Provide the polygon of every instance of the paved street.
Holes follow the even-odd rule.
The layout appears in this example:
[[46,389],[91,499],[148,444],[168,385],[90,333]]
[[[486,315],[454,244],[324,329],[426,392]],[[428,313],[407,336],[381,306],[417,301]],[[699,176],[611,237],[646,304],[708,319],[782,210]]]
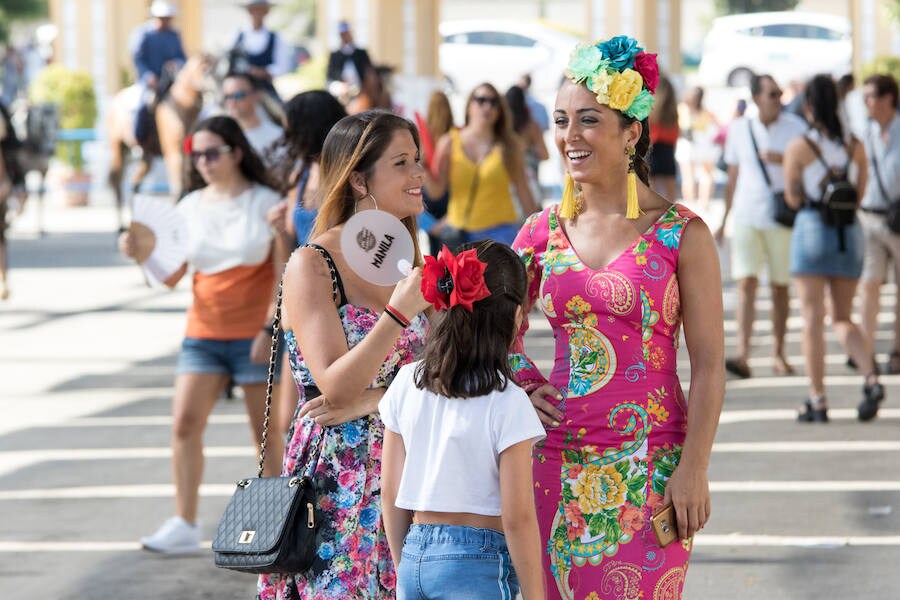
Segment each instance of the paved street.
[[[172,559],[142,552],[136,542],[172,513],[169,443],[171,385],[189,294],[188,285],[173,292],[147,289],[137,268],[116,255],[114,215],[104,194],[90,208],[47,207],[47,237],[34,237],[35,212],[32,204],[11,231],[12,298],[0,306],[0,572],[0,598],[97,599],[252,598],[255,578],[214,568],[210,554]],[[684,596],[689,599],[775,600],[895,598],[900,581],[896,565],[900,552],[900,484],[896,473],[900,451],[900,376],[886,376],[888,399],[877,421],[858,424],[854,409],[860,398],[862,378],[849,369],[832,333],[828,333],[828,389],[833,421],[825,427],[796,424],[795,409],[807,392],[804,377],[772,377],[768,294],[763,294],[759,307],[758,344],[752,364],[754,379],[730,382],[711,468],[714,516],[698,539]],[[251,439],[240,401],[220,401],[206,434],[207,460],[200,515],[204,539],[210,540],[237,478],[256,472]],[[535,318],[528,342],[535,357],[550,364],[553,337],[541,320]],[[801,371],[800,322],[795,302],[788,335],[790,361]],[[894,297],[893,291],[881,316],[880,361],[889,347]],[[725,284],[727,353],[734,350],[733,287]],[[689,382],[689,367],[683,350],[682,381]]]

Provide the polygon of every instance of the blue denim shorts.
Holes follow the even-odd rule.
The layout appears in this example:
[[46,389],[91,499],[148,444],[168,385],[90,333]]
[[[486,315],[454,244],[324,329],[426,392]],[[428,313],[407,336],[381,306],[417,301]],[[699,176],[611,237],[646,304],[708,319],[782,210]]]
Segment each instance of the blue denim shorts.
[[397,600],[423,600],[439,598],[446,599],[513,600],[519,592],[518,581],[513,568],[504,535],[496,530],[447,525],[424,525],[414,524],[410,528],[404,542],[401,560],[397,575]]
[[839,230],[823,222],[818,210],[807,207],[798,212],[794,225],[790,251],[790,271],[792,275],[835,277],[858,279],[863,271],[864,240],[860,224],[856,222],[843,228],[844,245],[841,249]]
[[[268,363],[258,364],[250,362],[250,351],[253,338],[248,338],[233,340],[215,340],[185,337],[177,361],[176,374],[196,373],[229,375],[238,385],[249,384],[266,383],[268,374]],[[275,381],[278,381],[281,361],[276,359]],[[285,345],[280,343],[281,348]]]

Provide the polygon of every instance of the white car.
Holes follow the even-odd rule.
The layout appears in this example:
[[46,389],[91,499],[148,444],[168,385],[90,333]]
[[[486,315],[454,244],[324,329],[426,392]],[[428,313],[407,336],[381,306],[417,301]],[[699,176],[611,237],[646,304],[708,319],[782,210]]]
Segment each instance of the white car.
[[440,67],[451,93],[466,95],[477,85],[486,81],[491,83],[502,93],[517,82],[522,75],[529,74],[532,78],[532,92],[537,95],[555,95],[563,79],[563,72],[573,50],[580,39],[533,22],[509,20],[461,20],[442,22],[439,29],[442,40],[439,51]]
[[753,74],[771,74],[782,86],[794,81],[804,81],[819,73],[829,73],[837,77],[851,72],[852,47],[849,19],[823,14],[788,11],[731,15],[715,19],[711,30],[705,39],[699,70],[699,83],[709,86],[747,86]]

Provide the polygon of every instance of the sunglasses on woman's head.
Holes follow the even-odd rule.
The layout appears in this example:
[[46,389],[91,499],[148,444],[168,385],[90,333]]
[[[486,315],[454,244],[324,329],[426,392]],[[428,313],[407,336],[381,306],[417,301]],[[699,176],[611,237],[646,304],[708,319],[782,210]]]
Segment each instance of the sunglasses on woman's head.
[[473,96],[473,100],[480,106],[488,105],[492,107],[499,107],[500,102],[498,97],[484,96]]
[[192,151],[190,154],[191,160],[195,163],[199,162],[200,158],[204,158],[208,162],[214,162],[218,160],[222,154],[229,153],[232,149],[229,145],[223,145],[215,147],[200,151]]

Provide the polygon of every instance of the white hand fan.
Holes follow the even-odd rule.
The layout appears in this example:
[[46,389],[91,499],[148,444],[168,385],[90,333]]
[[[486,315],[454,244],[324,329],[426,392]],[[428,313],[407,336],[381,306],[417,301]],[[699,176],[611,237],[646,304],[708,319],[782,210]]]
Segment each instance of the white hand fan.
[[340,239],[340,247],[346,261],[354,272],[367,281],[382,286],[394,285],[406,276],[414,260],[415,249],[412,237],[403,222],[388,212],[370,209],[356,213],[344,224]]
[[175,208],[174,204],[169,199],[137,194],[133,199],[132,220],[129,231],[135,240],[137,248],[136,260],[141,266],[151,285],[158,285],[177,271],[186,260],[188,235],[187,224],[184,218]]

